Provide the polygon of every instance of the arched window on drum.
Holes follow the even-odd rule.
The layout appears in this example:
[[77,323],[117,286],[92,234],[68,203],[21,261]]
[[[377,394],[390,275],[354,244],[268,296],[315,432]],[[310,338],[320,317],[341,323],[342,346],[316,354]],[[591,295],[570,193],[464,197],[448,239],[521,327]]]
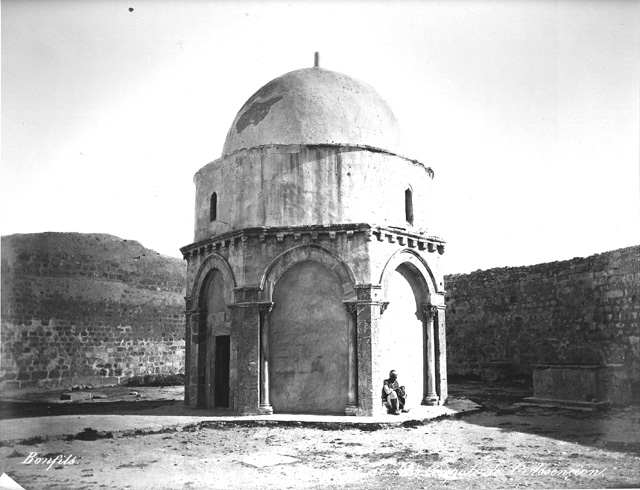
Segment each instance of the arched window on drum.
[[210,221],[212,222],[217,220],[217,193],[215,192],[211,194],[210,201]]
[[413,225],[414,221],[413,198],[413,193],[410,187],[405,190],[405,218],[407,222],[411,225]]

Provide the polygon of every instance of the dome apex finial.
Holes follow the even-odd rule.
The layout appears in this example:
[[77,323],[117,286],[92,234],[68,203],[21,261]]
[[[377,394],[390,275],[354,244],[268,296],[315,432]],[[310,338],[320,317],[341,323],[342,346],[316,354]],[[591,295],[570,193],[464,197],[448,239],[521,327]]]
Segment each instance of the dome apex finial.
[[319,67],[319,60],[320,56],[319,52],[315,52],[314,55],[314,67]]

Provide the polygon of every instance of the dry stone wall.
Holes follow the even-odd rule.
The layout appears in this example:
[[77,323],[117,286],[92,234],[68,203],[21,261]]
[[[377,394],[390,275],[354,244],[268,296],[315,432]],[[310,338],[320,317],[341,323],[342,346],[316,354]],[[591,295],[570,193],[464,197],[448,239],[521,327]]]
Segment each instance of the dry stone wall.
[[588,257],[524,267],[502,268],[445,276],[447,315],[448,369],[449,375],[479,375],[490,378],[507,374],[531,374],[534,364],[623,364],[626,376],[632,384],[634,392],[638,396],[640,371],[640,333],[638,327],[640,308],[640,245]]
[[186,263],[179,259],[160,255],[136,242],[102,234],[55,233],[2,236],[2,316],[0,378],[3,388],[20,388],[45,385],[112,384],[134,375],[184,372],[184,302],[186,278]]

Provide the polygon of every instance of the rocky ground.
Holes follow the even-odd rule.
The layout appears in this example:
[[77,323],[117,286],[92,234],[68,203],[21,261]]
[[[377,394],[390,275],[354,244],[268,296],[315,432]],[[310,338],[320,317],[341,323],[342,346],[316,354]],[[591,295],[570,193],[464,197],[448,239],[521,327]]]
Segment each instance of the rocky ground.
[[[291,423],[285,424],[202,422],[183,427],[152,431],[132,431],[97,434],[87,431],[82,436],[43,441],[33,440],[1,445],[0,450],[1,468],[26,489],[99,489],[103,488],[156,489],[235,488],[259,489],[302,488],[322,489],[355,488],[380,489],[399,488],[631,488],[640,486],[640,415],[637,406],[598,412],[515,405],[531,392],[527,385],[489,385],[467,382],[451,386],[454,396],[464,395],[483,406],[483,410],[461,417],[387,428],[373,425],[366,430],[335,424],[320,428]],[[33,452],[52,459],[59,454],[75,457],[75,464],[34,465],[21,463]],[[100,405],[117,414],[119,404],[129,414],[131,409],[128,392],[122,392],[120,400]],[[141,403],[180,404],[156,395],[156,399]],[[12,417],[12,410],[0,410],[2,417]],[[164,393],[179,398],[179,389]],[[39,400],[30,400],[35,407]]]

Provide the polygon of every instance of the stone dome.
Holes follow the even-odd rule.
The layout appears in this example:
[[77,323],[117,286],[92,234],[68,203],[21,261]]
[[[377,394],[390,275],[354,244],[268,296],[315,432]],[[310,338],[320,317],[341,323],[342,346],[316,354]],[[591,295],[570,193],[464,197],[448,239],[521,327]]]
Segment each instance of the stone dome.
[[316,145],[329,144],[373,147],[401,155],[400,134],[397,121],[390,107],[371,86],[340,73],[317,67],[288,72],[266,84],[245,103],[236,116],[227,135],[223,150],[223,156],[242,149],[278,144],[285,145],[293,144]]

